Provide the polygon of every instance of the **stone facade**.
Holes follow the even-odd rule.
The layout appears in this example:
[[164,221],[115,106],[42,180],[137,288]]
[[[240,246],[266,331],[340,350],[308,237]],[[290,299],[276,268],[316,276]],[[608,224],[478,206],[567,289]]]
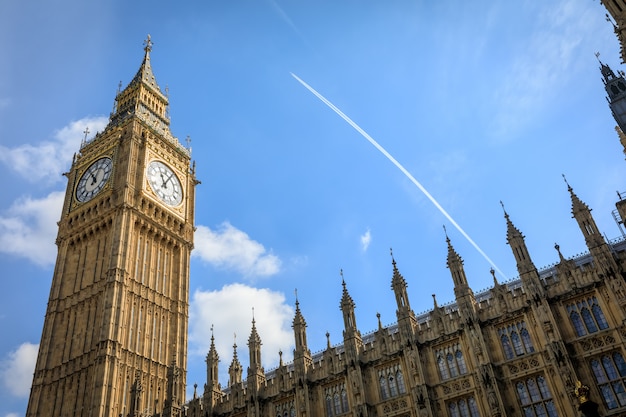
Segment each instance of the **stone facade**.
[[188,151],[170,134],[167,112],[168,100],[158,87],[150,66],[151,43],[148,37],[143,61],[136,77],[116,96],[116,107],[105,130],[90,141],[83,143],[67,174],[68,184],[57,238],[58,254],[26,416],[135,416],[160,413],[165,416],[179,416],[183,410],[186,368],[190,254],[193,244],[194,190],[196,182]]
[[[467,284],[462,260],[448,239],[448,264],[455,286],[455,303],[440,308],[435,298],[433,310],[417,317],[411,309],[405,279],[392,259],[391,287],[397,303],[397,323],[362,337],[355,322],[355,305],[344,282],[340,305],[344,322],[343,343],[312,356],[307,346],[306,323],[297,302],[293,325],[295,344],[293,363],[285,364],[266,374],[259,362],[252,360],[246,379],[242,379],[242,368],[236,356],[230,366],[228,387],[222,388],[217,380],[219,360],[213,340],[207,358],[207,382],[199,395],[196,391],[188,406],[188,416],[252,417],[385,416],[419,417],[424,416],[577,416],[579,403],[575,393],[577,380],[590,386],[590,397],[600,404],[602,415],[626,415],[626,240],[607,243],[598,231],[590,210],[568,186],[572,202],[572,212],[585,238],[590,252],[574,259],[565,259],[556,247],[560,261],[552,267],[539,271],[532,262],[522,234],[514,225],[506,212],[507,239],[517,262],[520,279],[500,284],[494,276],[494,287],[476,295]],[[248,345],[251,358],[260,358],[260,339],[254,324]]]

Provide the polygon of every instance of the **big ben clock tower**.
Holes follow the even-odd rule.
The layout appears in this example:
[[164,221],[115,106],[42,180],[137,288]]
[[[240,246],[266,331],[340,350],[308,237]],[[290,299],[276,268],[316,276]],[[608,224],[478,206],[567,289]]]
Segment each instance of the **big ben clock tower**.
[[116,105],[107,127],[90,141],[82,144],[67,175],[68,184],[56,242],[58,252],[27,412],[26,416],[179,416],[185,399],[190,254],[193,246],[195,173],[190,164],[190,152],[171,134],[167,110],[169,101],[157,84],[150,65],[151,39],[147,37],[143,62],[130,84],[116,95]]

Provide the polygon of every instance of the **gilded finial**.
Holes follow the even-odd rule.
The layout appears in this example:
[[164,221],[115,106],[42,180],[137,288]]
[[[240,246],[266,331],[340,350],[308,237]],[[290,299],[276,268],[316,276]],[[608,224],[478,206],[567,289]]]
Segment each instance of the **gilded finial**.
[[582,384],[581,380],[577,380],[576,385],[574,392],[580,404],[582,404],[589,401],[589,396],[590,388],[587,386]]

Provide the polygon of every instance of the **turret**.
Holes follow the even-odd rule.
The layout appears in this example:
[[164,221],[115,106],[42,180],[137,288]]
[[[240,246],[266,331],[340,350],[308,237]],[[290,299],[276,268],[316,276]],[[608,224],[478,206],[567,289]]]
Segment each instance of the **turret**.
[[[219,385],[218,369],[219,357],[215,345],[213,331],[213,326],[211,326],[211,343],[209,351],[206,357],[207,371],[207,375],[206,384],[204,390],[204,402],[210,411],[220,398],[222,396],[220,384]],[[194,390],[194,396],[195,394],[195,388]]]
[[417,320],[415,315],[411,308],[407,291],[407,285],[406,281],[398,269],[393,253],[391,252],[393,271],[391,283],[391,287],[395,295],[397,306],[396,314],[398,323],[403,337],[410,341],[413,337],[414,330],[417,326]]
[[300,310],[299,306],[299,302],[296,295],[296,309],[294,318],[292,323],[292,327],[294,331],[295,344],[294,355],[294,363],[299,359],[303,358],[311,360],[311,353],[308,347],[307,342],[307,335],[306,331],[307,325],[305,320]]
[[477,316],[475,308],[475,298],[472,289],[469,287],[464,269],[462,258],[459,255],[454,249],[448,236],[446,234],[446,240],[448,248],[447,261],[447,266],[451,273],[454,285],[454,291],[460,313],[468,322],[472,322],[476,320]]
[[174,356],[170,367],[168,371],[168,384],[165,408],[163,412],[164,417],[180,417],[182,408],[181,405],[181,399],[184,392],[179,392],[180,386],[181,370],[178,365],[175,356]]
[[611,251],[603,236],[599,231],[595,221],[591,213],[591,209],[583,202],[577,196],[570,185],[566,182],[572,203],[572,216],[577,222],[583,234],[587,246],[596,264],[600,270],[602,276],[614,276],[618,268]]
[[207,387],[209,390],[219,384],[218,379],[218,367],[219,357],[215,345],[213,331],[213,325],[211,328],[211,343],[209,351],[206,357],[207,371]]
[[253,390],[259,388],[261,383],[265,380],[264,368],[262,367],[261,354],[261,346],[262,344],[261,339],[257,331],[254,317],[253,316],[251,333],[248,340],[249,356],[249,364],[247,376],[248,384],[248,389],[252,388]]
[[530,256],[525,242],[525,238],[521,232],[514,225],[505,209],[504,213],[507,224],[507,242],[510,246],[516,261],[517,269],[527,294],[534,299],[545,297],[545,291],[536,268]]
[[229,367],[229,387],[233,387],[233,386],[242,382],[242,368],[241,364],[238,359],[237,352],[237,345],[235,342],[233,345],[233,358],[230,366]]
[[355,314],[355,304],[352,298],[349,294],[346,285],[345,281],[343,278],[343,271],[340,272],[342,279],[342,288],[343,286],[342,296],[340,304],[340,308],[342,312],[343,316],[344,324],[344,340],[356,337],[360,339],[361,337],[360,333],[357,328]]
[[618,72],[617,76],[610,67],[600,61],[600,69],[607,94],[606,98],[614,118],[622,132],[626,132],[626,81],[624,78],[623,73]]

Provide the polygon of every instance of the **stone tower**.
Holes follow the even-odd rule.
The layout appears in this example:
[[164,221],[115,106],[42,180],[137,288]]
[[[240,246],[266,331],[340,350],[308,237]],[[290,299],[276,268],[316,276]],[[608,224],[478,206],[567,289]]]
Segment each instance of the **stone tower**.
[[150,65],[151,39],[147,37],[143,62],[134,78],[115,98],[115,106],[106,129],[81,145],[67,174],[68,182],[56,243],[58,252],[27,412],[26,416],[139,416],[159,414],[166,416],[180,416],[185,397],[190,255],[193,246],[195,173],[190,164],[190,152],[171,134],[168,113],[168,99],[156,82]]

